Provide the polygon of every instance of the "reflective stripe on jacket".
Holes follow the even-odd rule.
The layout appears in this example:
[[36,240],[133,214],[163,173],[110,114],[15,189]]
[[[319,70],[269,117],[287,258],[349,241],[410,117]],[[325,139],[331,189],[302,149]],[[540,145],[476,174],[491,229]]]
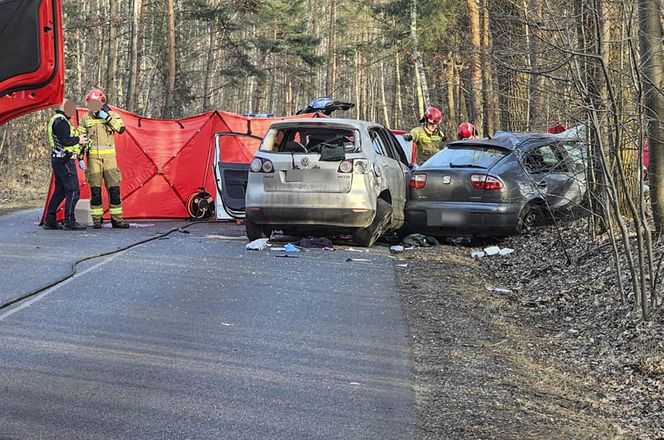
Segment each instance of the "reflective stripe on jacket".
[[87,134],[90,142],[90,154],[102,155],[109,154],[115,154],[114,137],[115,133],[120,131],[124,127],[124,123],[117,113],[109,111],[110,119],[109,123],[106,120],[95,117],[92,112],[88,112],[82,119],[79,125],[79,131],[83,134]]
[[80,148],[79,144],[68,146],[63,146],[60,141],[54,133],[53,127],[57,120],[64,119],[67,123],[69,125],[70,135],[75,136],[79,136],[79,132],[73,126],[66,116],[60,113],[55,113],[50,119],[48,125],[48,136],[49,144],[52,149],[52,154],[57,157],[62,157],[66,151],[74,155],[79,154]]

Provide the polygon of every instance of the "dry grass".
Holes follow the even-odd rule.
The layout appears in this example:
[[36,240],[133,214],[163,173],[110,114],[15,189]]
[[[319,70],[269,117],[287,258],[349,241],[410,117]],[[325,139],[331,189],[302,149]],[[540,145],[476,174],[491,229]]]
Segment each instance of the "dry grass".
[[31,168],[25,165],[18,164],[18,166],[4,166],[0,167],[0,214],[12,211],[43,206],[47,194],[50,176],[50,167],[41,165],[37,168]]

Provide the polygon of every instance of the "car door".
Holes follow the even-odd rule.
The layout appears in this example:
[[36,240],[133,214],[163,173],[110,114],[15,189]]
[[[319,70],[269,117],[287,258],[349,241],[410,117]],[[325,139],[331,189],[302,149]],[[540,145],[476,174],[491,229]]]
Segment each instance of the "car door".
[[220,132],[215,134],[215,149],[213,169],[214,173],[217,191],[217,205],[222,207],[227,216],[217,209],[217,219],[231,218],[240,219],[245,217],[246,208],[245,199],[250,163],[245,163],[231,162],[225,159],[224,151],[224,140],[230,142],[235,141],[239,138],[250,139],[254,142],[259,143],[262,141],[262,137],[239,132]]
[[557,209],[567,205],[570,201],[568,197],[568,191],[572,183],[572,176],[560,146],[554,143],[538,146],[531,149],[523,156],[523,163],[529,175],[532,184],[537,192],[546,202],[550,209]]
[[382,127],[373,127],[369,131],[376,154],[376,165],[381,171],[381,175],[384,180],[383,186],[389,190],[392,198],[393,214],[396,220],[400,220],[404,218],[404,211],[405,204],[408,167],[402,163],[393,143],[392,145],[391,135]]
[[64,91],[64,68],[61,14],[61,0],[0,0],[0,53],[2,57],[0,64],[0,125],[14,118],[32,111],[57,105],[62,102]]

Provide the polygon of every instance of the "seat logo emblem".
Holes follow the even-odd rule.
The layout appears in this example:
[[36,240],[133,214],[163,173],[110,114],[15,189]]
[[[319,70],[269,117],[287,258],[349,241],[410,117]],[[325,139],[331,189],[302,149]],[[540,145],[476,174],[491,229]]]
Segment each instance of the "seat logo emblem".
[[308,167],[310,164],[310,159],[307,157],[303,157],[301,160],[301,165],[304,167]]
[[446,184],[450,184],[451,182],[451,177],[449,176],[444,176],[443,179],[443,183]]

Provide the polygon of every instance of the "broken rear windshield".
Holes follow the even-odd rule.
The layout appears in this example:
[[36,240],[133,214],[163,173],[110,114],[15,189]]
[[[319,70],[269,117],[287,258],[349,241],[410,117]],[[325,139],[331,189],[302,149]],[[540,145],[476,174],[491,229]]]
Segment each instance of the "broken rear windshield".
[[422,165],[422,167],[433,168],[453,168],[457,167],[474,168],[484,168],[489,169],[511,151],[495,147],[476,145],[456,145],[448,147],[437,153]]
[[354,153],[360,151],[357,140],[358,136],[354,130],[348,129],[335,128],[315,126],[309,127],[306,126],[302,127],[292,127],[277,129],[271,129],[266,136],[261,149],[263,151],[294,153],[321,153],[322,149],[328,147],[342,147],[345,153]]

